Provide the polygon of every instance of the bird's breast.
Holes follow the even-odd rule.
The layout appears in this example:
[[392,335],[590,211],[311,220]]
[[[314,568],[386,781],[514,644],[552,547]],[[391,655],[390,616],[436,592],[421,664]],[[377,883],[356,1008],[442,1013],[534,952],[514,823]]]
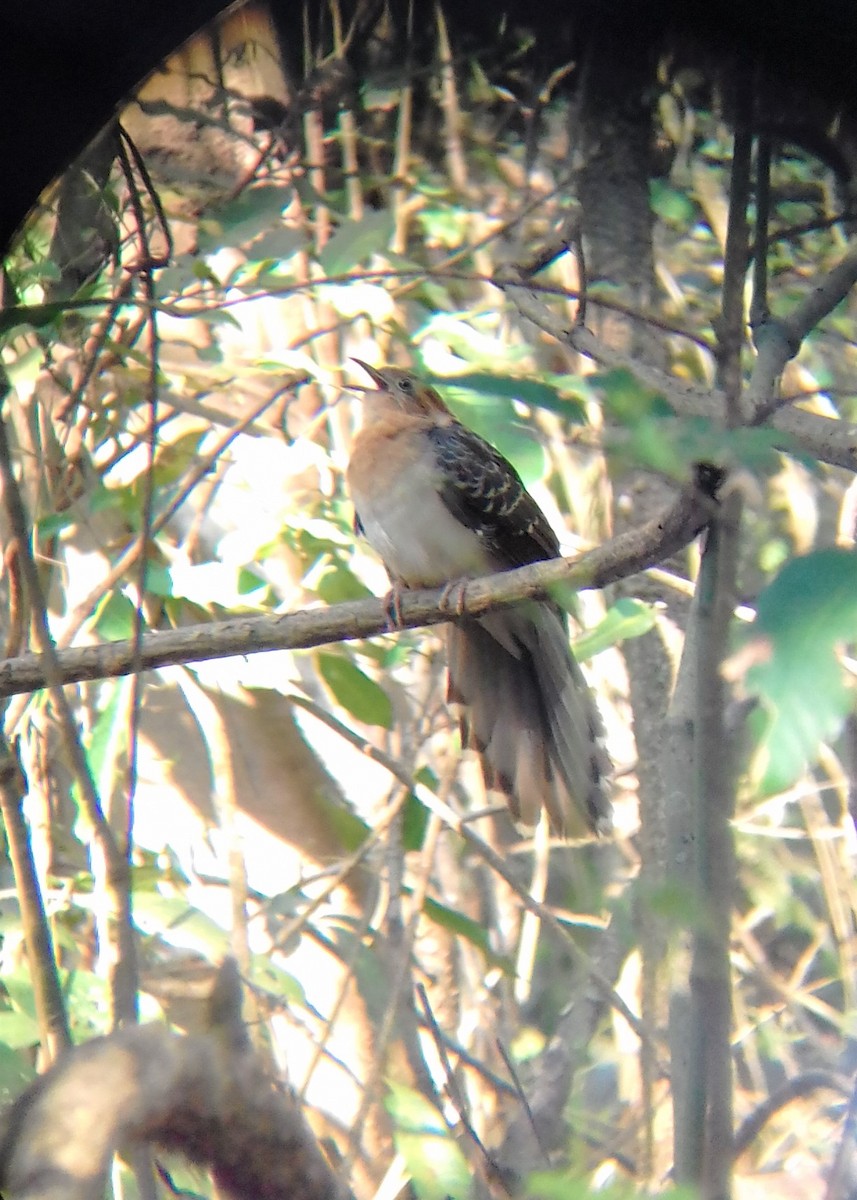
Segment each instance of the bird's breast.
[[462,577],[483,574],[491,568],[482,539],[449,512],[439,494],[441,479],[437,465],[430,456],[413,457],[396,468],[394,449],[391,445],[389,459],[377,458],[374,472],[362,471],[359,459],[353,457],[349,477],[351,495],[366,538],[384,562],[391,576],[411,587],[434,587]]

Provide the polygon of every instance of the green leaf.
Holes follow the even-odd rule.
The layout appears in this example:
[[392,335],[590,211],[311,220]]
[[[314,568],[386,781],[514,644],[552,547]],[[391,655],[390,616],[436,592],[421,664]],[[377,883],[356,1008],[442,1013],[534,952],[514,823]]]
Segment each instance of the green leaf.
[[471,216],[465,209],[449,207],[428,207],[421,210],[416,216],[426,241],[450,249],[460,247],[467,236],[471,223]]
[[117,761],[122,751],[127,747],[128,727],[128,699],[134,685],[131,677],[111,682],[106,705],[96,718],[87,747],[87,756],[99,796],[107,798],[113,793],[117,775]]
[[93,1036],[107,1032],[110,1008],[110,994],[108,981],[91,971],[78,969],[67,972],[64,977],[64,996],[70,1022],[75,1040],[85,1040]]
[[371,255],[385,250],[393,233],[393,215],[388,209],[380,212],[369,211],[360,221],[344,220],[319,255],[319,262],[327,276],[338,276],[346,274],[355,267],[365,262]]
[[[639,1190],[634,1188],[631,1181],[623,1179],[599,1188],[594,1192],[591,1179],[583,1176],[576,1177],[567,1170],[561,1168],[556,1170],[534,1172],[527,1177],[525,1193],[534,1200],[591,1200],[595,1194],[599,1200],[630,1200],[639,1194]],[[661,1200],[699,1200],[698,1188],[679,1187],[657,1192]]]
[[556,413],[577,423],[583,423],[585,416],[582,384],[577,395],[570,397],[565,394],[570,388],[567,384],[560,386],[568,377],[552,377],[557,381],[552,383],[532,378],[524,378],[482,371],[444,377],[428,375],[428,382],[440,387],[454,389],[459,393],[459,401],[463,406],[468,404],[468,392],[520,402],[531,408],[542,408]]
[[154,479],[157,486],[167,486],[185,478],[190,467],[198,462],[199,448],[205,436],[205,431],[196,430],[183,435],[173,442],[162,445],[158,452],[154,467]]
[[366,724],[377,725],[387,729],[392,728],[393,721],[392,704],[387,694],[375,681],[370,678],[349,658],[342,654],[319,652],[316,657],[321,676],[338,703],[355,717]]
[[480,949],[486,952],[489,948],[489,940],[485,926],[462,913],[427,897],[424,903],[424,913],[448,931],[465,938]]
[[264,989],[273,995],[283,998],[290,1004],[295,1004],[305,1008],[308,1004],[304,989],[299,980],[272,961],[268,955],[253,954],[250,965],[250,979],[254,986]]
[[146,565],[144,585],[147,594],[164,598],[171,597],[173,593],[173,582],[170,568],[160,561],[154,561],[150,558]]
[[492,950],[486,928],[481,922],[476,921],[457,910],[451,908],[427,896],[423,905],[423,914],[454,935],[463,938],[480,950],[491,965],[498,967],[508,974],[513,970],[511,963],[505,958]]
[[92,627],[105,641],[129,639],[133,634],[136,612],[135,607],[128,597],[122,593],[114,590],[109,593],[99,602],[92,619]]
[[512,397],[469,386],[465,388],[453,386],[446,379],[443,383],[445,395],[451,407],[464,423],[491,444],[513,464],[527,486],[545,477],[547,466],[545,451],[534,430],[523,422],[515,410]]
[[396,1148],[404,1160],[411,1177],[413,1188],[419,1200],[463,1200],[470,1196],[472,1177],[467,1161],[450,1133],[437,1109],[416,1091],[399,1084],[390,1084],[385,1104],[394,1124],[394,1139]]
[[15,970],[4,974],[2,980],[2,984],[13,1008],[36,1020],[36,1004],[32,981],[27,971],[22,968],[16,968]]
[[854,704],[854,689],[837,656],[839,645],[857,639],[857,553],[842,549],[828,549],[791,560],[758,599],[756,618],[750,630],[750,653],[755,660],[745,676],[748,690],[761,698],[765,707],[751,718],[759,740],[762,792],[767,795],[790,786],[816,754],[821,743],[834,738]]
[[61,511],[47,514],[36,521],[36,530],[45,537],[52,537],[75,525],[78,517],[72,508],[67,508]]
[[722,429],[704,417],[683,418],[643,415],[638,418],[626,413],[623,419],[626,428],[607,437],[616,460],[626,459],[635,465],[642,465],[680,481],[687,481],[694,465],[702,461],[726,468],[741,466],[767,474],[779,470],[783,437],[776,430],[765,428]]
[[134,910],[135,923],[143,933],[160,936],[170,944],[196,951],[211,959],[218,960],[231,952],[229,934],[209,917],[178,896],[166,896],[153,891],[135,895]]
[[656,621],[656,615],[653,606],[629,597],[619,599],[608,611],[598,625],[588,630],[574,641],[574,652],[577,659],[582,661],[593,657],[608,648],[631,638],[639,637],[652,629]]
[[594,374],[588,382],[601,393],[603,405],[612,417],[621,424],[634,427],[645,417],[672,417],[673,413],[664,396],[643,386],[632,373],[623,367],[608,372]]
[[328,947],[356,979],[359,993],[366,1007],[367,1014],[374,1023],[381,1024],[390,1004],[389,976],[376,944],[367,944],[364,931],[356,918],[340,913],[324,924],[327,936],[315,925],[316,932],[325,940]]
[[323,813],[327,824],[332,830],[346,852],[352,852],[362,846],[370,832],[368,824],[347,806],[322,794],[316,793],[315,802]]
[[[417,851],[422,848],[429,819],[428,809],[414,792],[409,792],[404,805],[402,823],[402,838],[403,848],[407,851]],[[421,783],[433,792],[437,792],[439,785],[438,779],[428,766],[423,766],[414,774],[415,781]]]
[[252,244],[251,251],[251,261],[275,260],[279,262],[285,261],[301,250],[307,248],[307,240],[305,235],[301,230],[285,226],[279,226],[265,233]]
[[653,211],[664,221],[670,224],[684,228],[692,224],[696,216],[696,208],[693,202],[686,193],[678,190],[663,180],[654,179],[649,182],[650,201]]
[[25,1049],[40,1044],[40,1035],[38,1022],[27,1013],[19,1010],[2,1010],[0,1014],[0,1042],[12,1049]]
[[[532,1173],[527,1180],[526,1194],[535,1200],[590,1200],[592,1193],[589,1181],[583,1178],[575,1178],[566,1170],[559,1169],[554,1171],[541,1171]],[[599,1189],[599,1200],[606,1194],[612,1200],[616,1200],[611,1188]],[[622,1195],[629,1198],[627,1189]]]
[[316,592],[325,603],[329,605],[368,598],[372,593],[339,556],[334,555],[316,584]]
[[21,326],[28,326],[34,328],[41,328],[53,323],[57,324],[70,312],[102,308],[107,309],[113,301],[109,298],[95,298],[91,300],[61,301],[30,305],[12,305],[0,311],[0,335],[4,335]]
[[13,360],[4,363],[5,372],[12,386],[16,388],[22,386],[26,389],[35,382],[38,377],[45,359],[45,352],[43,346],[38,344],[26,350]]
[[294,193],[291,187],[272,184],[264,184],[247,189],[215,214],[200,221],[198,239],[198,253],[205,255],[227,246],[242,246],[281,223],[283,209],[292,201]]
[[236,576],[236,589],[240,596],[252,597],[255,593],[267,591],[268,585],[265,580],[260,578],[254,571],[245,567],[239,567]]
[[11,1045],[5,1044],[0,1038],[0,1105],[5,1109],[10,1102],[36,1077],[36,1070],[24,1055],[19,1053]]

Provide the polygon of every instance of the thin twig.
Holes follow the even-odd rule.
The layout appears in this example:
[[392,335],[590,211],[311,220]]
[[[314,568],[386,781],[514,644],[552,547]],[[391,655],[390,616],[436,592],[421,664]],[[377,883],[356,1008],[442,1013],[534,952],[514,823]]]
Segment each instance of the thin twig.
[[304,1073],[303,1081],[295,1090],[296,1095],[302,1104],[306,1102],[308,1089],[320,1060],[332,1055],[327,1046],[337,1028],[338,1019],[345,1005],[353,995],[356,985],[356,969],[359,958],[366,951],[365,940],[375,915],[371,905],[367,905],[360,917],[359,923],[351,931],[350,945],[346,953],[338,953],[343,969],[342,977],[337,995],[327,1011],[322,1035],[315,1040],[314,1051]]
[[850,1096],[853,1090],[851,1081],[846,1077],[827,1070],[819,1069],[807,1071],[790,1079],[751,1111],[743,1120],[735,1135],[734,1150],[736,1158],[749,1149],[767,1123],[779,1112],[794,1101],[820,1090],[831,1090],[842,1096]]
[[[274,394],[263,398],[238,421],[222,431],[209,451],[198,459],[188,473],[181,487],[167,506],[152,522],[150,532],[152,538],[163,529],[186,502],[193,491],[206,476],[236,438],[248,428],[283,392],[279,388]],[[89,618],[102,597],[125,578],[136,563],[143,549],[140,539],[135,538],[120,554],[105,578],[74,608],[65,624],[63,634],[58,643],[61,648],[68,645]]]
[[[332,716],[320,710],[312,702],[293,696],[293,702],[317,715],[353,745],[361,749],[391,773],[407,789],[400,794],[403,800],[408,791],[413,791],[424,806],[437,815],[466,842],[509,887],[520,900],[524,908],[538,916],[544,925],[562,944],[592,980],[599,994],[621,1014],[641,1039],[646,1037],[638,1018],[616,992],[552,910],[535,900],[510,871],[502,857],[468,827],[466,821],[423,784],[416,784],[400,764]],[[367,846],[377,839],[377,827],[356,853],[362,856]],[[289,930],[289,936],[293,936],[294,928],[305,923],[306,913]],[[391,805],[387,811],[389,820]]]
[[[124,854],[128,867],[126,875],[128,894],[123,901],[130,918],[134,904],[130,892],[132,877],[131,870],[139,733],[143,683],[140,659],[145,620],[144,607],[147,589],[148,553],[154,509],[154,473],[158,426],[157,385],[159,343],[152,259],[146,217],[132,162],[132,154],[137,167],[143,167],[142,160],[131,138],[119,125],[118,153],[129,194],[141,259],[137,267],[148,306],[149,358],[147,377],[148,424],[146,438],[146,466],[144,477],[139,538],[137,593],[134,614],[132,688],[129,719],[127,781],[125,808],[118,833],[118,851]],[[132,959],[125,967],[130,977],[123,997],[128,1010],[114,1015],[118,1022],[136,1021],[138,1016],[136,960]],[[158,201],[156,207],[168,236],[168,227]],[[117,813],[111,813],[114,832],[119,821]]]
[[550,1166],[550,1156],[542,1141],[537,1121],[525,1093],[516,1068],[502,1040],[498,1038],[495,1043],[512,1081],[516,1094],[528,1121],[537,1145],[545,1161],[546,1165]]
[[16,895],[20,909],[25,951],[32,983],[44,1065],[47,1066],[71,1045],[71,1036],[57,966],[57,960],[52,937],[45,910],[32,850],[28,827],[23,812],[23,799],[26,788],[22,772],[4,737],[0,737],[0,811],[15,883]]
[[208,760],[211,785],[211,797],[217,825],[225,844],[231,915],[230,940],[232,953],[243,975],[249,974],[251,959],[247,917],[248,885],[246,866],[238,824],[239,800],[236,794],[233,750],[221,711],[189,671],[183,671],[176,682],[189,709],[199,727]]
[[28,591],[33,625],[43,676],[42,686],[47,686],[59,720],[64,743],[80,792],[81,807],[93,830],[94,846],[102,856],[116,906],[112,916],[118,935],[117,958],[109,968],[113,1015],[129,1012],[129,1006],[136,1002],[136,988],[132,991],[131,982],[136,973],[128,969],[135,959],[136,950],[132,932],[131,914],[127,903],[128,865],[105,818],[70,704],[63,689],[64,681],[55,645],[49,628],[46,605],[38,570],[33,556],[30,527],[13,467],[5,420],[0,417],[0,476],[3,488],[3,500],[12,534],[19,546],[22,575]]
[[848,1200],[853,1194],[853,1169],[855,1136],[857,1136],[857,1080],[852,1087],[843,1123],[835,1157],[829,1176],[824,1200]]
[[[467,844],[509,887],[518,898],[524,908],[534,913],[589,975],[601,996],[624,1018],[639,1037],[645,1036],[638,1018],[597,968],[587,953],[572,936],[554,910],[534,899],[527,888],[523,887],[502,856],[469,828],[467,818],[463,817],[424,784],[415,782],[399,763],[329,714],[325,714],[323,719],[353,745],[365,748],[365,752],[386,769],[410,791],[414,793],[426,809],[440,817],[446,826],[458,834]],[[299,697],[292,697],[292,702],[312,712],[318,709],[311,702]]]
[[[481,1156],[476,1165],[477,1169],[493,1181],[502,1185],[502,1181],[492,1157],[473,1126],[468,1113],[468,1107],[463,1093],[456,1078],[449,1058],[443,1033],[435,1018],[425,987],[421,982],[417,982],[416,989],[426,1024],[430,1032],[443,1069],[446,1092],[455,1108],[461,1125],[470,1141]],[[447,1127],[455,1137],[455,1131],[447,1120]]]
[[[687,383],[618,349],[608,346],[588,329],[551,310],[539,297],[552,291],[538,287],[518,272],[508,268],[495,279],[522,314],[547,333],[607,369],[627,369],[642,383],[663,395],[677,415],[701,416],[725,425],[727,407],[725,394],[719,387],[706,387]],[[788,339],[809,332],[804,316],[769,352],[769,360],[755,365],[745,404],[749,423],[766,424],[783,436],[774,440],[774,446],[786,452],[800,450],[825,463],[857,472],[857,424],[793,409],[770,412],[765,407],[774,392],[774,383],[788,359],[796,352],[796,344]],[[824,293],[828,307],[824,315],[839,303],[857,278],[857,249],[847,254],[816,291]]]
[[452,51],[447,24],[441,4],[437,4],[435,14],[438,42],[441,87],[440,106],[443,117],[443,127],[447,170],[454,189],[460,194],[466,193],[468,185],[467,161],[461,136],[462,116],[457,89]]
[[[363,1126],[373,1105],[382,1082],[389,1044],[403,1018],[402,1009],[412,1008],[411,991],[412,981],[412,953],[429,883],[430,870],[434,850],[442,825],[441,819],[434,813],[426,837],[423,869],[418,875],[413,888],[411,912],[401,940],[399,962],[392,965],[390,976],[386,981],[386,1008],[373,1042],[373,1058],[364,1080],[364,1093],[352,1126],[348,1149],[340,1165],[340,1179],[346,1180],[356,1160]],[[424,1062],[415,1063],[409,1054],[409,1062],[413,1070],[416,1066],[417,1083],[423,1095],[441,1111],[441,1107],[429,1072]]]
[[756,172],[755,235],[752,253],[753,285],[750,313],[750,326],[754,332],[768,320],[770,313],[768,294],[768,257],[769,239],[771,150],[770,139],[765,133],[757,137],[756,162]]

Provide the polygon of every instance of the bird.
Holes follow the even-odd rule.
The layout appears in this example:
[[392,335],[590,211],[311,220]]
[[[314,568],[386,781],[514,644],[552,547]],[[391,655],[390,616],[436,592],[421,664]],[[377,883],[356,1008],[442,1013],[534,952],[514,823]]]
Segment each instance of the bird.
[[[355,531],[363,535],[384,563],[394,590],[467,584],[465,580],[561,556],[558,537],[512,465],[500,452],[455,417],[436,389],[408,370],[388,366],[377,368],[353,358],[376,386],[362,390],[363,424],[353,443],[345,480],[355,509]],[[478,753],[487,789],[502,793],[516,822],[533,827],[545,811],[552,835],[574,839],[609,829],[608,765],[602,721],[592,694],[570,648],[565,613],[552,601],[528,601],[477,616],[461,615],[447,626],[447,701],[459,707],[462,745]]]

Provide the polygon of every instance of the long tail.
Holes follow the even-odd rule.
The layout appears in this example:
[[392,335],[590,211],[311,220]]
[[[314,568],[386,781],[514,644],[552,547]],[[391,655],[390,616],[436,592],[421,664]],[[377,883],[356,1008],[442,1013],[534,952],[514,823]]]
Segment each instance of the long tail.
[[590,690],[569,647],[564,623],[558,610],[545,603],[533,603],[449,625],[448,641],[449,679],[448,700],[462,705],[462,741],[479,752],[487,786],[505,794],[514,818],[532,826],[546,809],[553,833],[572,838],[593,830],[602,832],[610,822],[606,783],[609,766],[603,744],[603,725]]

